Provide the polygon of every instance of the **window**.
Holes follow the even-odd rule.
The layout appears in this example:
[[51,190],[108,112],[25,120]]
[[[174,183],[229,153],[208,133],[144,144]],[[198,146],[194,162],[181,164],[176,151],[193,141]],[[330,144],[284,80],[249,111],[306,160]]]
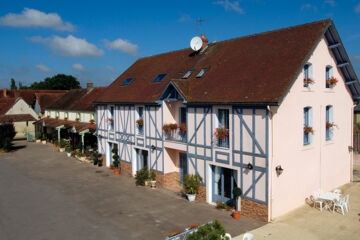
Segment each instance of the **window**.
[[303,131],[304,133],[304,137],[303,141],[304,145],[308,145],[311,144],[312,138],[313,129],[312,128],[312,109],[311,107],[307,107],[305,108],[304,109],[304,126]]
[[165,73],[163,74],[161,74],[157,75],[157,77],[152,81],[155,82],[160,82],[165,78],[167,74]]
[[181,107],[180,110],[180,124],[185,123],[187,123],[186,113],[186,109],[185,107]]
[[201,78],[205,73],[208,69],[209,68],[202,68],[198,74],[197,74],[196,78]]
[[81,120],[81,114],[80,113],[76,113],[76,120],[79,121]]
[[109,111],[109,116],[108,120],[109,124],[109,128],[110,130],[114,130],[114,106],[110,106]]
[[[221,129],[227,131],[229,130],[229,110],[227,109],[218,109],[218,116],[217,114],[218,122],[218,128],[216,129]],[[218,138],[217,141],[217,145],[220,147],[224,147],[228,148],[229,146],[229,135],[227,134],[228,135],[223,138]]]
[[326,107],[326,140],[331,140],[333,136],[333,134],[332,129],[334,125],[333,120],[333,107],[329,105],[327,106]]
[[308,63],[304,65],[304,87],[309,87],[309,84],[313,84],[312,75],[312,65],[309,63]]
[[190,70],[181,78],[186,79],[190,77],[190,76],[193,72],[193,70]]
[[129,84],[135,79],[133,78],[128,78],[124,80],[121,84],[121,86],[124,86]]
[[326,80],[325,78],[326,82],[326,88],[330,88],[330,83],[329,85],[327,80],[331,78],[333,75],[333,70],[331,66],[326,66]]
[[59,112],[58,110],[55,114],[55,117],[58,118],[59,118]]
[[95,114],[93,112],[90,116],[91,121],[92,120],[95,120]]
[[68,119],[68,112],[65,112],[64,114],[64,118],[67,119]]
[[143,111],[143,107],[137,107],[137,111],[136,109],[137,114],[136,125],[137,134],[143,135],[144,133],[144,129],[143,124],[144,126]]

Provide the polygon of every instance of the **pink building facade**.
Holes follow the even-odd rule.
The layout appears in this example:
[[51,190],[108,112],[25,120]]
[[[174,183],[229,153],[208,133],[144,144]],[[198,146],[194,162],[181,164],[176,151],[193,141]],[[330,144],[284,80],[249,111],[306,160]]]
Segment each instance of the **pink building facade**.
[[[233,200],[232,189],[239,186],[243,191],[241,213],[267,222],[303,204],[305,199],[316,189],[330,190],[349,182],[351,177],[352,153],[349,148],[352,144],[352,124],[353,100],[359,96],[359,83],[331,20],[323,21],[237,39],[211,44],[206,49],[195,54],[188,49],[138,60],[126,71],[96,100],[98,145],[99,152],[106,157],[106,167],[112,164],[111,149],[117,144],[123,172],[133,175],[144,166],[157,172],[158,185],[177,191],[181,190],[180,182],[184,174],[199,174],[203,180],[197,199],[213,204],[219,201],[225,202]],[[220,140],[214,132],[223,128],[230,133]],[[305,33],[308,38],[307,44],[294,42]],[[288,53],[289,58],[283,71],[276,63],[286,59]],[[176,123],[179,127],[170,131],[166,130],[167,125]],[[326,84],[332,76],[338,80],[336,85]],[[250,60],[257,62],[258,67],[251,67]],[[291,52],[304,47],[302,54]],[[313,79],[312,84],[305,84],[304,79]],[[275,39],[271,51],[266,48]],[[304,127],[313,130],[306,134]],[[259,47],[265,48],[259,56]],[[284,172],[275,171],[281,166]],[[284,42],[277,43],[279,36]],[[146,68],[155,72],[147,73]]]

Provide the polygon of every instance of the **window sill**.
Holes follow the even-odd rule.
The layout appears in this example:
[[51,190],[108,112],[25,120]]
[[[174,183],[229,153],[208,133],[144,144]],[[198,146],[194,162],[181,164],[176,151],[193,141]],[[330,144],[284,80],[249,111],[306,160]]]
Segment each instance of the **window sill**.
[[216,145],[214,148],[217,149],[224,150],[228,150],[231,148],[229,147],[221,147]]
[[312,143],[307,144],[303,145],[302,151],[305,151],[314,149],[314,145],[313,147]]
[[324,146],[325,144],[325,146],[328,145],[333,145],[334,143],[333,139],[326,139]]
[[332,89],[327,88],[323,91],[326,93],[334,93],[336,92]]

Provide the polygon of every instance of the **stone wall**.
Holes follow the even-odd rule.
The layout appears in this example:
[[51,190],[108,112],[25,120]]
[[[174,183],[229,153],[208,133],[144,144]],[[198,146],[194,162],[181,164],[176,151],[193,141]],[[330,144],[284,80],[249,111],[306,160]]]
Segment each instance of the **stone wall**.
[[132,176],[132,165],[131,163],[127,163],[122,161],[120,161],[121,173],[131,176]]
[[267,222],[268,220],[268,205],[260,203],[253,201],[247,199],[241,198],[241,214],[245,216],[247,216],[263,221]]

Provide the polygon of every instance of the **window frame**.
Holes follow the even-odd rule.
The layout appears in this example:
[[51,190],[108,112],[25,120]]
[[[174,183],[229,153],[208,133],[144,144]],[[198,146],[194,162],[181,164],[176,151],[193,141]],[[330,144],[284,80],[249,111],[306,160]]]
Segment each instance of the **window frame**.
[[130,84],[135,78],[127,78],[119,85],[121,86],[125,86]]
[[326,81],[332,77],[333,77],[333,67],[331,65],[327,65],[325,69],[325,86],[328,89],[330,89],[330,85],[326,83]]
[[183,79],[187,79],[191,76],[194,71],[195,70],[191,69],[187,71],[182,78]]
[[[109,128],[108,126],[109,131],[115,131],[115,120],[114,116],[115,112],[115,106],[113,105],[109,105],[108,110],[108,117],[109,115],[108,119],[109,119],[109,118],[113,119],[113,122],[111,122],[108,120],[108,122],[109,124],[108,123]],[[111,110],[113,110],[112,114],[111,111]]]
[[203,68],[202,68],[196,76],[196,78],[200,78],[204,76],[204,74],[210,69],[207,67]]
[[326,124],[327,122],[332,123],[333,123],[333,106],[331,105],[327,105],[325,109],[325,120],[326,118],[325,125],[326,130],[325,133],[326,133],[325,136],[326,141],[331,141],[333,138],[333,134],[332,127],[327,127]]
[[[216,115],[217,123],[217,128],[223,128],[228,130],[229,132],[230,130],[230,110],[226,108],[218,108],[217,111]],[[230,146],[230,133],[229,136],[227,136],[225,140],[223,140],[217,139],[216,143],[217,147],[229,148]],[[220,113],[222,113],[222,116],[224,116],[224,117],[220,117]],[[225,124],[221,122],[225,120]]]
[[160,73],[162,74],[159,74],[151,81],[155,83],[161,82],[165,79],[168,74],[169,73]]
[[[312,64],[310,63],[306,63],[303,68],[303,71],[304,79],[308,79],[308,78],[312,79]],[[303,86],[307,88],[311,85],[308,83],[303,83]]]
[[303,127],[303,144],[304,146],[311,145],[312,141],[312,133],[306,133],[304,130],[305,127],[313,127],[312,120],[312,107],[308,106],[303,108],[303,114],[304,118]]

